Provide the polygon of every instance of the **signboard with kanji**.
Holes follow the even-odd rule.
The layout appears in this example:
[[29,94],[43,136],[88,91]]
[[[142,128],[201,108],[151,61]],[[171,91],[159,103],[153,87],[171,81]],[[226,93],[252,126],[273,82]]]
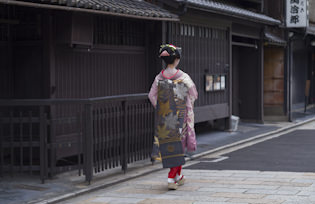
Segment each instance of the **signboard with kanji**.
[[309,22],[308,17],[308,0],[287,0],[286,13],[286,26],[289,27],[307,27]]

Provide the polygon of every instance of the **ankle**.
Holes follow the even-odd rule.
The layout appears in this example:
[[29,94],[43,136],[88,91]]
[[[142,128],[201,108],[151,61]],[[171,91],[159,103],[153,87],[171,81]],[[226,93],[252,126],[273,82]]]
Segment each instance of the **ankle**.
[[173,178],[168,178],[168,183],[176,183],[176,180]]
[[181,180],[184,176],[182,174],[180,175],[176,175],[175,180],[177,181]]

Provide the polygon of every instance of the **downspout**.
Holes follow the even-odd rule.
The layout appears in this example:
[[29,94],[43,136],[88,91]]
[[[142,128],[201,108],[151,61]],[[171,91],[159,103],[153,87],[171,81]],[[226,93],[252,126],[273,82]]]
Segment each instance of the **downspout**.
[[286,84],[287,88],[287,95],[288,93],[287,100],[287,106],[288,118],[289,122],[291,122],[293,121],[292,114],[292,82],[291,75],[292,71],[291,69],[292,65],[291,60],[291,39],[289,35],[289,31],[286,27],[285,34],[287,42],[286,53],[286,63],[287,75],[286,73],[287,80]]
[[285,37],[287,42],[286,51],[285,56],[286,54],[286,68],[287,72],[286,76],[287,80],[286,83],[287,91],[286,89],[287,97],[286,96],[287,103],[286,105],[287,109],[288,121],[291,122],[293,121],[292,112],[292,65],[291,46],[291,38],[289,34],[290,32],[288,28],[286,26],[286,17],[287,19],[286,13],[286,9],[287,3],[288,2],[284,1],[283,12],[284,19]]
[[264,36],[265,30],[264,26],[261,30],[260,38],[261,38],[259,43],[260,51],[259,49],[260,65],[260,77],[259,81],[260,93],[258,101],[260,111],[259,112],[259,123],[260,121],[263,125],[264,123]]

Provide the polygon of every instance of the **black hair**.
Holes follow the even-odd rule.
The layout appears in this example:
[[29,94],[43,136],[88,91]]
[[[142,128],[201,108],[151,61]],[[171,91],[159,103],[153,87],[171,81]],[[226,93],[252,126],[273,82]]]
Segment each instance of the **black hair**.
[[173,64],[175,60],[176,59],[180,59],[180,54],[179,49],[178,49],[174,46],[170,45],[166,44],[168,45],[162,45],[160,51],[159,50],[159,55],[161,55],[161,53],[165,51],[170,55],[168,56],[160,56],[160,58],[167,64]]

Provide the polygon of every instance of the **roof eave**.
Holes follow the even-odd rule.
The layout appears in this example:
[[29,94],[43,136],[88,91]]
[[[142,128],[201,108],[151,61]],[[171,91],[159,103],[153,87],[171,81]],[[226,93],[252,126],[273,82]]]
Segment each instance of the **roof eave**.
[[237,18],[254,22],[262,23],[262,24],[275,26],[280,25],[281,25],[281,21],[278,20],[270,21],[263,19],[252,18],[252,17],[242,15],[238,15],[231,12],[223,12],[219,10],[210,8],[206,8],[192,4],[188,4],[188,7],[191,8],[199,10],[202,10],[208,12],[224,15]]
[[116,13],[107,11],[99,10],[94,10],[85,8],[71,7],[64,6],[60,5],[55,5],[38,3],[28,2],[13,0],[0,0],[0,4],[4,4],[11,5],[29,7],[47,9],[62,10],[67,11],[71,11],[87,13],[103,15],[109,15],[114,16],[131,18],[147,20],[162,21],[179,21],[179,19],[177,15],[172,14],[172,17],[160,17],[144,16],[128,14],[120,13]]

